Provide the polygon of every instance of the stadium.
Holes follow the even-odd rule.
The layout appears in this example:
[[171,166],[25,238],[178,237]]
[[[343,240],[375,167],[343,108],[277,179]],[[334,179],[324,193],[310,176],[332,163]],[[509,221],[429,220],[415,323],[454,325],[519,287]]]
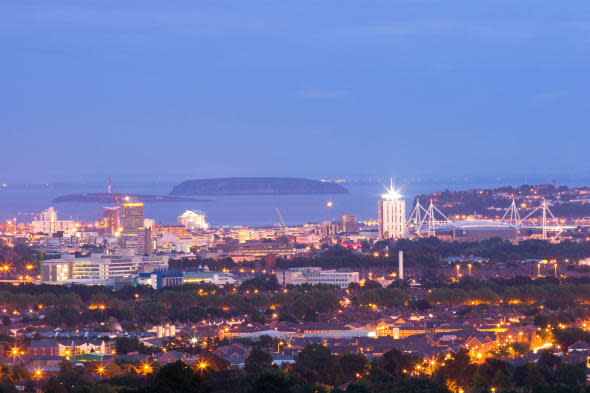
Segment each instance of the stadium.
[[436,236],[444,240],[452,241],[473,242],[485,240],[493,238],[500,238],[509,241],[517,241],[519,234],[519,229],[514,225],[509,223],[489,220],[469,220],[467,221],[459,221],[443,224],[437,227],[436,232]]

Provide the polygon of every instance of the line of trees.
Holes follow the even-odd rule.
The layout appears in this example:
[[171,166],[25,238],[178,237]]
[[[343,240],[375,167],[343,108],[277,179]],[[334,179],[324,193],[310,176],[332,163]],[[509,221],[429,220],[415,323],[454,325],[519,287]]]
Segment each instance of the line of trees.
[[132,364],[109,362],[98,376],[96,363],[75,366],[65,360],[58,374],[38,381],[25,368],[4,366],[0,368],[0,389],[4,392],[15,393],[14,382],[24,381],[26,391],[34,391],[37,386],[50,393],[94,393],[113,392],[136,393],[310,393],[314,392],[353,393],[412,393],[416,392],[457,393],[512,392],[590,392],[590,387],[585,385],[587,369],[584,362],[569,364],[549,352],[542,352],[537,362],[514,365],[501,359],[489,358],[482,362],[474,362],[466,349],[460,349],[456,353],[442,354],[435,360],[424,360],[394,348],[380,357],[369,360],[363,354],[345,352],[338,354],[319,344],[310,344],[297,355],[293,364],[277,366],[268,352],[254,348],[241,369],[232,369],[227,362],[209,356],[197,364],[189,365],[179,361],[161,367],[156,363],[151,363],[146,373]]

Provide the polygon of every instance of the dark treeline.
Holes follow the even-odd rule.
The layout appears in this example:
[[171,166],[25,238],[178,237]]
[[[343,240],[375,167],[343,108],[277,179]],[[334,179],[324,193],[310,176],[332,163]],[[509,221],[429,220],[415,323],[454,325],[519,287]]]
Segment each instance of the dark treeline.
[[36,271],[38,268],[38,263],[40,255],[37,251],[25,245],[17,244],[13,247],[7,246],[0,238],[0,266],[9,265],[10,269],[10,272],[20,272],[18,273],[28,272],[27,265],[31,265]]
[[[221,288],[205,284],[168,288],[156,291],[149,287],[124,287],[117,290],[96,286],[58,286],[25,284],[17,286],[9,285],[0,286],[0,307],[25,311],[29,309],[42,310],[45,315],[44,322],[56,327],[62,326],[70,327],[108,322],[100,329],[107,329],[117,322],[127,330],[141,330],[163,322],[198,322],[208,318],[230,318],[237,317],[263,323],[272,318],[287,321],[317,321],[320,315],[336,312],[343,297],[347,296],[353,306],[391,308],[403,306],[425,309],[449,306],[491,306],[514,307],[530,315],[541,313],[542,306],[547,310],[574,310],[580,317],[586,314],[586,304],[590,303],[590,278],[579,278],[560,280],[553,278],[531,279],[527,277],[518,277],[511,279],[480,280],[473,277],[464,277],[458,282],[430,281],[428,286],[417,292],[411,290],[406,282],[397,281],[385,288],[375,281],[365,281],[363,286],[352,283],[347,292],[337,287],[328,285],[279,288],[275,275],[262,275],[245,281],[238,287]],[[22,316],[23,320],[34,322],[30,317]]]
[[203,362],[190,366],[181,362],[174,362],[161,367],[153,362],[144,373],[141,368],[118,363],[111,363],[103,368],[101,375],[97,375],[97,364],[88,363],[82,366],[75,366],[65,361],[59,373],[42,381],[34,381],[25,369],[5,369],[3,373],[0,388],[4,392],[17,392],[10,384],[15,380],[26,380],[25,391],[34,391],[36,385],[46,392],[57,393],[92,393],[113,392],[136,393],[322,393],[408,393],[429,392],[434,393],[533,392],[537,393],[562,392],[590,393],[590,387],[585,386],[586,368],[584,363],[568,364],[549,352],[542,353],[538,361],[516,366],[500,359],[489,358],[482,362],[475,362],[464,349],[433,359],[424,360],[395,349],[371,360],[359,353],[347,353],[335,354],[322,345],[313,344],[304,348],[295,358],[295,363],[280,367],[275,364],[271,355],[255,346],[242,369],[233,369],[225,362],[208,358]]
[[404,251],[404,261],[407,266],[414,266],[435,267],[440,265],[446,257],[458,256],[467,258],[472,257],[480,257],[495,262],[518,262],[529,259],[553,259],[575,261],[585,258],[590,257],[590,242],[582,242],[578,243],[566,241],[556,244],[541,240],[528,240],[515,244],[496,238],[480,242],[445,242],[435,238],[426,238],[415,240],[401,240],[394,242],[377,242],[371,250],[378,253],[376,257],[373,253],[365,254],[355,253],[338,246],[329,249],[314,256],[280,261],[280,266],[286,268],[304,266],[316,266],[333,268],[388,267],[392,268],[397,266],[398,254],[399,249]]
[[[107,329],[112,323],[119,322],[125,330],[141,330],[163,322],[198,322],[208,318],[227,318],[247,316],[249,320],[262,323],[271,318],[276,311],[281,320],[306,321],[316,321],[319,314],[331,312],[336,310],[342,290],[333,286],[303,286],[280,289],[275,275],[262,275],[245,281],[238,287],[227,286],[223,288],[207,284],[188,285],[168,288],[157,291],[145,286],[127,286],[116,290],[98,286],[65,286],[22,284],[17,286],[9,285],[0,285],[0,305],[6,308],[24,311],[31,309],[45,313],[44,322],[56,327],[60,326],[73,327],[79,324],[90,324],[110,321],[102,328]],[[358,288],[352,294],[362,293],[365,289]],[[35,322],[27,316],[22,317],[28,321]]]

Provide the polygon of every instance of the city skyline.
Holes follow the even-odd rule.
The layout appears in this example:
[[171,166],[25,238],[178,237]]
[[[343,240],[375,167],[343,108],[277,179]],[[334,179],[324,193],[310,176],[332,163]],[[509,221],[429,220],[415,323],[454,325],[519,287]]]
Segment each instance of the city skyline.
[[122,3],[110,1],[82,5],[34,0],[26,2],[4,2],[0,9],[6,20],[0,39],[5,52],[0,111],[5,148],[0,159],[5,169],[2,182],[43,183],[118,176],[131,179],[158,180],[231,176],[363,177],[382,176],[507,176],[546,173],[587,173],[590,165],[585,153],[589,121],[585,115],[589,90],[586,71],[590,66],[587,30],[590,6],[581,0],[561,8],[557,3],[509,2],[490,3],[382,2],[369,7],[331,2],[316,4],[196,3],[183,1],[165,5],[151,1]]
[[250,1],[62,0],[0,1],[2,59],[0,112],[0,393],[514,393],[590,393],[590,173],[588,104],[590,100],[590,2],[579,0],[563,3],[503,0]]

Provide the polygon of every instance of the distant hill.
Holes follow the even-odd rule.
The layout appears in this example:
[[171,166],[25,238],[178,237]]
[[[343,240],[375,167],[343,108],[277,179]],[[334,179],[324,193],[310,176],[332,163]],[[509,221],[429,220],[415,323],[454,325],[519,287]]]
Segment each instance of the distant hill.
[[432,200],[441,211],[448,216],[477,215],[490,219],[501,218],[514,199],[516,205],[522,218],[541,205],[542,200],[546,200],[551,210],[556,217],[564,219],[572,219],[586,217],[590,217],[590,187],[569,188],[565,186],[558,186],[553,184],[525,185],[517,187],[508,186],[494,189],[474,189],[459,191],[451,191],[447,190],[423,195],[418,195],[414,201],[414,206],[417,198],[425,207]]
[[204,199],[186,198],[173,196],[130,194],[93,193],[82,193],[80,194],[71,194],[59,196],[53,200],[53,203],[82,202],[96,203],[98,202],[107,203],[115,203],[115,200],[123,201],[125,196],[129,196],[141,201],[150,203],[155,202],[205,202],[209,201]]
[[186,180],[173,188],[171,195],[180,195],[184,196],[195,195],[278,195],[301,194],[341,194],[348,193],[347,189],[337,184],[333,183],[307,179],[297,178],[251,177],[244,177],[242,178],[224,178],[204,179]]

